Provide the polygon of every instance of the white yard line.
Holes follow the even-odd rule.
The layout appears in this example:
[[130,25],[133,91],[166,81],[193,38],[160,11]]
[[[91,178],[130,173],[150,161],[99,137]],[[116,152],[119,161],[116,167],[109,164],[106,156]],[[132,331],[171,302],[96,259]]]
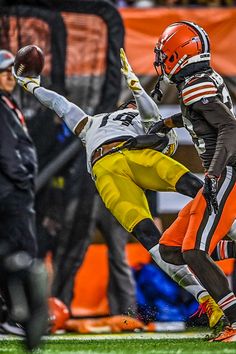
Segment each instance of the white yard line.
[[[184,332],[182,333],[132,333],[110,334],[87,334],[67,335],[69,334],[61,335],[56,335],[44,336],[42,340],[49,341],[61,341],[59,340],[68,341],[78,341],[105,340],[128,339],[134,340],[151,339],[178,339],[189,338],[187,339],[194,338],[204,338],[208,332]],[[6,341],[21,340],[24,338],[10,335],[0,335],[0,341]]]

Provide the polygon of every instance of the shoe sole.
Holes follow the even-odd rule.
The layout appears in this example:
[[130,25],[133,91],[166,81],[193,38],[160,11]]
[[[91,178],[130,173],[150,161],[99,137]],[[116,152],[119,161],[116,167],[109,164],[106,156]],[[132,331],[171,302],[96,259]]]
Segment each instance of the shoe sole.
[[23,337],[25,337],[25,331],[21,328],[14,326],[13,326],[10,324],[6,322],[5,322],[0,325],[1,326],[0,328],[3,332],[5,334],[12,334],[17,335]]
[[225,316],[224,314],[219,320],[214,327],[210,328],[212,329],[212,336],[215,336],[213,337],[211,338],[216,338],[224,329],[225,327],[230,325],[229,322]]
[[228,337],[220,339],[215,338],[214,340],[214,338],[209,340],[208,342],[235,342],[236,340],[236,334],[232,334],[234,335],[229,335]]
[[234,335],[222,340],[221,342],[236,342],[236,334]]

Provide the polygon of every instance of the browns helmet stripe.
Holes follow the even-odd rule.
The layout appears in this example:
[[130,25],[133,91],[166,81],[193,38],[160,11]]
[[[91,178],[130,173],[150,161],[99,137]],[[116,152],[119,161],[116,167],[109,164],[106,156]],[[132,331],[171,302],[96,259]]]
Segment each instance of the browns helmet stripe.
[[201,40],[203,48],[203,52],[205,53],[209,53],[210,51],[210,45],[209,38],[207,34],[203,28],[202,28],[198,25],[192,22],[186,21],[182,21],[179,23],[184,23],[188,25],[194,29],[199,35],[199,37]]

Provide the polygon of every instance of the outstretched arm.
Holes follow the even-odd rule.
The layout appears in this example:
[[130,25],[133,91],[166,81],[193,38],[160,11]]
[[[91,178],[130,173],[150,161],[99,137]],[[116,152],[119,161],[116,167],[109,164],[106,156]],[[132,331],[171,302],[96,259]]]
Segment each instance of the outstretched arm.
[[121,70],[126,80],[128,88],[130,89],[135,99],[141,118],[144,127],[146,131],[155,123],[161,119],[161,116],[158,108],[156,104],[152,99],[146,92],[142,87],[138,78],[133,71],[129,63],[123,48],[121,48],[120,51],[121,66]]
[[40,78],[26,78],[17,76],[13,71],[13,73],[17,83],[21,86],[27,91],[34,95],[41,104],[50,109],[54,111],[58,116],[64,120],[70,130],[78,136],[82,130],[87,122],[88,116],[82,109],[73,103],[69,101],[63,96],[51,90],[46,89],[40,86]]
[[38,87],[34,92],[34,96],[45,106],[49,108],[55,112],[58,116],[64,120],[70,130],[78,136],[86,123],[88,119],[88,115],[79,107],[62,96],[53,91],[46,89],[42,87]]

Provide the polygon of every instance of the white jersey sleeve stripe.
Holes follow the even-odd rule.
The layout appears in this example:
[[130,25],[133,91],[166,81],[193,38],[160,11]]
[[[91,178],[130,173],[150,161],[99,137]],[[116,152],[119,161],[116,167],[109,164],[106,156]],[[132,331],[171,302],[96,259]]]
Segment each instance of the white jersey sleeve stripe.
[[216,93],[217,91],[217,89],[215,88],[205,88],[203,89],[197,90],[188,94],[184,95],[183,98],[185,100],[189,99],[189,98],[197,95],[201,95],[203,93],[209,93],[211,92]]
[[184,95],[188,93],[189,91],[193,91],[198,89],[202,87],[212,87],[212,88],[216,86],[211,82],[209,81],[207,82],[203,82],[193,85],[187,87],[182,90],[182,94]]

